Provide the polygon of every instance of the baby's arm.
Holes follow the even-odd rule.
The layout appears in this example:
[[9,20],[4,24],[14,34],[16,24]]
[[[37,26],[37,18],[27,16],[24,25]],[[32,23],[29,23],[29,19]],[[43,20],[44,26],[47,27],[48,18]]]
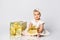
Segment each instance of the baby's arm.
[[44,23],[42,24],[40,24],[38,30],[37,28],[38,33],[42,33],[44,29]]
[[29,25],[29,28],[32,27],[33,24],[31,22]]

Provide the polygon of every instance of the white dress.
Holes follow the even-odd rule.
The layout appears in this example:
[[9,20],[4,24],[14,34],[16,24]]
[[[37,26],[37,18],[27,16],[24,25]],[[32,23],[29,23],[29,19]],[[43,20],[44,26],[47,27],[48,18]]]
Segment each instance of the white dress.
[[39,26],[40,25],[44,23],[44,21],[40,20],[39,20],[36,22],[34,18],[31,22],[33,25],[34,27],[35,25],[37,29]]
[[[30,23],[32,23],[34,27],[35,25],[37,29],[39,26],[40,25],[46,22],[42,21],[43,20],[39,20],[37,23],[35,20],[34,18]],[[45,28],[44,30],[41,34],[40,32],[40,35],[49,35],[49,33]],[[27,32],[27,31],[26,29],[24,34],[28,35]],[[28,28],[27,27],[27,29],[28,29]]]

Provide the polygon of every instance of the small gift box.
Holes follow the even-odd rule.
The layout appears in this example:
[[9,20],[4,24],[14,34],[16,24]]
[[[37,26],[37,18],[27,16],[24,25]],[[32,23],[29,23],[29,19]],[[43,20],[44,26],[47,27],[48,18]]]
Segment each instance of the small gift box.
[[31,35],[37,35],[37,28],[35,26],[31,26],[28,30],[28,34]]

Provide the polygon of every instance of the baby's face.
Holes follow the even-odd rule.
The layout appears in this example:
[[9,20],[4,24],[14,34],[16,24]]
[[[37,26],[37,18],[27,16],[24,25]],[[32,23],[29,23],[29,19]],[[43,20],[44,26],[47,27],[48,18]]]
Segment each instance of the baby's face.
[[35,20],[39,20],[40,19],[40,15],[39,12],[34,12],[33,15],[34,13],[34,18]]

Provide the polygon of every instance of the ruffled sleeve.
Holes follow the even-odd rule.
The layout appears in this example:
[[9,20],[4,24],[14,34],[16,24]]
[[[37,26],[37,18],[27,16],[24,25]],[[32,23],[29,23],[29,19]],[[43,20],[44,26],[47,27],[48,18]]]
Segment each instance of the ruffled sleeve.
[[40,21],[40,24],[45,24],[45,22],[44,21]]

